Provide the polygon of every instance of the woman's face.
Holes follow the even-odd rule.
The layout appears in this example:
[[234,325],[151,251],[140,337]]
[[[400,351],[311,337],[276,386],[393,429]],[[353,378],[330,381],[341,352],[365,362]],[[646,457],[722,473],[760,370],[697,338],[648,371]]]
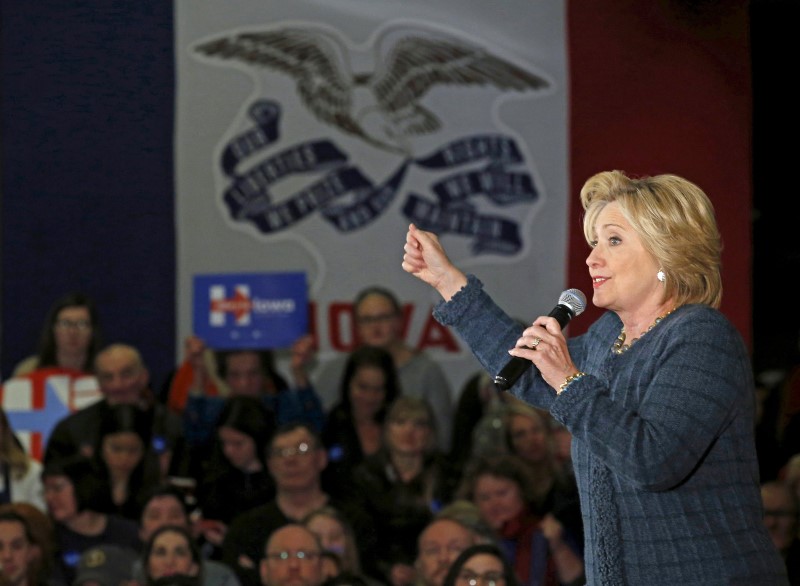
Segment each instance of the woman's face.
[[57,315],[53,327],[57,351],[71,353],[81,353],[87,351],[92,335],[92,324],[88,308],[79,306],[64,307]]
[[392,452],[406,456],[423,456],[432,439],[432,430],[428,417],[422,414],[400,413],[390,417],[387,422],[386,434],[387,446]]
[[192,556],[191,547],[184,535],[176,531],[167,530],[158,535],[154,541],[147,562],[149,576],[154,580],[167,576],[178,574],[196,576],[199,568]]
[[350,382],[350,400],[354,415],[360,418],[371,418],[383,407],[386,395],[386,380],[383,370],[376,366],[366,365],[357,368]]
[[402,326],[402,316],[397,313],[390,300],[379,294],[370,294],[365,297],[359,305],[354,308],[358,339],[363,344],[386,348],[400,337]]
[[501,529],[504,524],[518,515],[525,509],[525,503],[519,485],[511,479],[487,474],[483,474],[477,478],[474,489],[474,502],[478,507],[482,518],[495,530]]
[[218,431],[218,435],[225,458],[229,461],[231,465],[240,470],[247,471],[254,471],[254,468],[260,467],[260,463],[257,457],[256,445],[252,437],[231,427],[225,426],[221,426]]
[[230,388],[232,396],[241,396],[258,397],[264,392],[266,380],[258,352],[237,352],[226,357],[226,381]]
[[130,475],[139,464],[144,456],[144,444],[138,433],[126,432],[111,433],[103,437],[101,448],[102,457],[111,473],[113,474]]
[[457,577],[455,582],[457,586],[505,586],[505,576],[502,560],[494,555],[486,553],[476,553],[465,561]]
[[634,311],[643,306],[650,304],[660,306],[664,286],[656,277],[659,267],[656,261],[646,250],[641,239],[627,220],[617,202],[611,202],[604,207],[597,216],[595,227],[595,243],[586,261],[593,283],[593,302],[595,306],[619,312]]
[[318,536],[324,550],[332,551],[343,557],[346,550],[346,533],[344,528],[338,520],[330,516],[323,514],[317,514],[306,524],[309,530]]
[[530,463],[539,463],[545,460],[548,452],[548,436],[544,421],[535,415],[530,417],[523,415],[515,414],[510,417],[508,425],[508,431],[514,453]]
[[172,525],[189,526],[189,521],[185,512],[184,508],[175,496],[171,495],[160,495],[150,499],[146,504],[142,513],[140,528],[140,536],[143,541],[148,541],[151,535],[159,528],[166,525]]
[[78,513],[77,506],[77,502],[73,485],[71,481],[67,476],[60,475],[46,476],[43,481],[46,505],[52,519],[58,522],[66,522],[75,517]]

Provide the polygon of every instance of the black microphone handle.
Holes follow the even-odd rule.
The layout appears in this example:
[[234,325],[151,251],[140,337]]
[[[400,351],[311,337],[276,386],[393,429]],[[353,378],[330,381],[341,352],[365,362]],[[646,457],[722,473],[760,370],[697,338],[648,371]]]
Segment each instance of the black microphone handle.
[[[508,390],[532,364],[529,360],[518,357],[512,357],[509,361],[494,379],[494,384],[502,391]],[[547,316],[555,318],[563,330],[574,315],[570,308],[562,304],[558,304]]]

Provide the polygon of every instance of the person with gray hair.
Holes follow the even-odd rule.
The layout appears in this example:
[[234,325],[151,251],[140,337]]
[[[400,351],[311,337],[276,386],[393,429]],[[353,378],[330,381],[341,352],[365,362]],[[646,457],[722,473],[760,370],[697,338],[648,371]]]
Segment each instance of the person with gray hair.
[[479,509],[471,502],[458,498],[442,508],[420,533],[418,539],[417,555],[414,565],[416,572],[415,586],[441,586],[452,563],[464,549],[475,544],[496,542],[492,529],[481,518]]

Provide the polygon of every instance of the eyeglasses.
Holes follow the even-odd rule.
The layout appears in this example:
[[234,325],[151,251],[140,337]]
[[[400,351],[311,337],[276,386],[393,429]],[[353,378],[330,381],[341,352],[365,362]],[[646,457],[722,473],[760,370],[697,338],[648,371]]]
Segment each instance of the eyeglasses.
[[297,455],[304,456],[310,454],[315,448],[306,442],[303,442],[294,447],[276,448],[272,448],[270,451],[270,456],[276,458],[286,458]]
[[361,316],[357,316],[356,319],[357,322],[362,325],[368,325],[378,323],[386,322],[391,320],[397,317],[397,313],[384,313],[386,314],[367,315]]
[[469,570],[462,570],[458,575],[458,579],[465,581],[471,586],[478,586],[479,583],[485,586],[497,586],[505,583],[505,579],[503,574],[499,572],[488,572],[484,574],[477,574]]
[[60,319],[55,322],[55,328],[62,330],[70,330],[74,329],[80,332],[88,332],[92,326],[90,321],[86,320],[79,320],[75,321],[67,319]]
[[293,558],[302,561],[312,562],[318,560],[321,554],[319,551],[307,551],[300,550],[292,552],[288,551],[272,552],[267,553],[265,557],[274,562],[285,562]]

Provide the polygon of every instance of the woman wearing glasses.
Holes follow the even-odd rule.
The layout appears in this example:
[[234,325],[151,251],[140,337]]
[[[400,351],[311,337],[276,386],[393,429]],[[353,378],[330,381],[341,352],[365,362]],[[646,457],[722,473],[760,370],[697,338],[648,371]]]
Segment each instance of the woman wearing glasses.
[[12,376],[21,376],[45,367],[58,367],[91,374],[94,359],[102,344],[99,327],[97,310],[94,300],[81,293],[71,293],[56,301],[49,311],[42,331],[37,354],[27,357],[14,368]]
[[442,586],[521,586],[511,566],[507,561],[501,549],[493,544],[475,544],[462,551],[452,564]]

